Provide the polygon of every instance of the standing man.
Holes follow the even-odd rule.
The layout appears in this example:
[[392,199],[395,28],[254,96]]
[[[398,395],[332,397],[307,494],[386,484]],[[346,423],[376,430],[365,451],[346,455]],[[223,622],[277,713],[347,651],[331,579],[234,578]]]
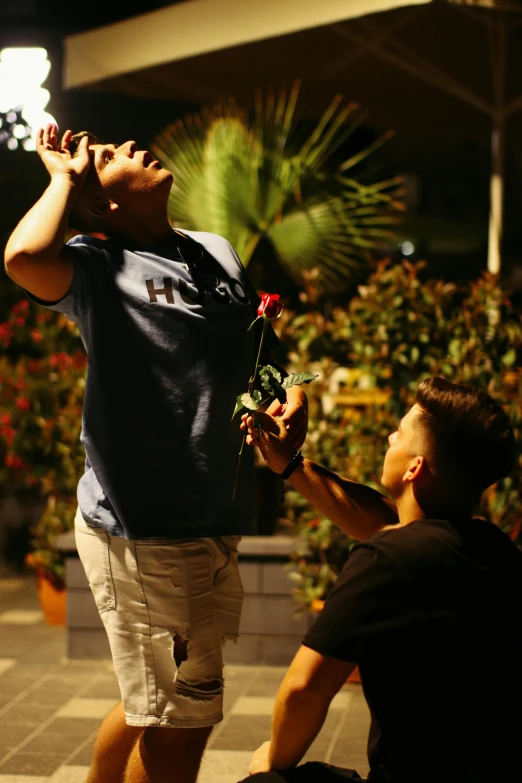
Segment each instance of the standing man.
[[[255,334],[248,330],[258,301],[235,252],[225,239],[211,234],[173,231],[166,215],[172,175],[133,141],[118,145],[100,143],[92,134],[67,132],[59,143],[56,127],[49,125],[38,133],[37,151],[52,179],[46,191],[13,231],[4,254],[8,275],[41,304],[62,312],[77,322],[89,359],[82,432],[87,466],[78,486],[77,544],[110,644],[123,702],[102,723],[88,783],[194,783],[211,727],[222,719],[222,644],[237,637],[243,593],[237,565],[237,547],[241,536],[255,533],[253,455],[247,455],[234,502],[232,498],[241,433],[231,416],[237,394],[246,389],[255,358]],[[276,411],[296,441],[302,442],[306,429],[306,396],[298,387],[291,389],[287,404]],[[68,226],[109,238],[78,236],[64,246]]]
[[250,770],[256,783],[323,783],[361,779],[356,772],[314,763],[297,766],[320,730],[332,700],[357,664],[372,719],[368,747],[371,783],[505,783],[522,779],[522,756],[520,752],[522,687],[518,664],[522,651],[522,553],[497,526],[472,516],[486,488],[511,472],[517,459],[513,429],[503,409],[486,393],[431,377],[419,385],[416,402],[390,437],[381,480],[397,506],[394,520],[384,498],[371,489],[342,478],[299,456],[280,425],[262,413],[263,430],[260,436],[251,416],[243,417],[249,428],[249,442],[256,441],[272,471],[286,474],[294,487],[327,517],[362,542],[355,545],[316,622],[306,636],[282,684],[276,700],[271,739],[254,754]]

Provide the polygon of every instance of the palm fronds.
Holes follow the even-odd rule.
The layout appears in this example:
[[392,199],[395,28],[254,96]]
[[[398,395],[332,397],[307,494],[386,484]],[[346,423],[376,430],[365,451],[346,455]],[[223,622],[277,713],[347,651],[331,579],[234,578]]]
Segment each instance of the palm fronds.
[[376,250],[386,249],[393,235],[393,225],[402,209],[400,178],[395,178],[369,185],[347,176],[347,171],[357,165],[388,139],[389,133],[341,163],[333,159],[363,118],[357,104],[342,105],[342,97],[336,96],[307,137],[297,141],[295,113],[299,89],[297,82],[288,93],[270,94],[264,99],[258,94],[252,116],[231,102],[170,125],[154,140],[151,148],[164,167],[174,174],[174,183],[169,203],[169,215],[175,224],[188,229],[209,231],[223,235],[232,243],[245,264],[250,261],[261,238],[265,237],[271,242],[277,257],[288,273],[300,284],[307,270],[319,268],[319,286],[325,291],[342,288],[354,268]]

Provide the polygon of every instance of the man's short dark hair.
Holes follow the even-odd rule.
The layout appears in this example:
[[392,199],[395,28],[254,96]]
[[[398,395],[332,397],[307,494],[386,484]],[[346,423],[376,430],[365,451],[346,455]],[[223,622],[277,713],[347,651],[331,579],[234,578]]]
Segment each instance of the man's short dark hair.
[[452,478],[466,494],[479,496],[489,486],[509,474],[514,468],[517,458],[516,440],[511,422],[501,405],[485,392],[438,377],[432,377],[423,381],[417,389],[416,400],[421,409],[419,421],[427,438],[429,455],[434,473],[442,478]]
[[[89,145],[96,144],[104,144],[101,140],[92,133],[88,131],[80,131],[72,136],[69,143],[69,150],[73,158],[76,154],[80,143],[82,139],[87,136],[89,140]],[[69,216],[68,223],[69,227],[82,232],[89,233],[92,229],[84,219],[73,210]]]

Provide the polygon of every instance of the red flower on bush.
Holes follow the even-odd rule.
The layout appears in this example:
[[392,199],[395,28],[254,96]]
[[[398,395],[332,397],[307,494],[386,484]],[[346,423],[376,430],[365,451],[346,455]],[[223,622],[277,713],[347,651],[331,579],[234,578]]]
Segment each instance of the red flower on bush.
[[23,327],[25,324],[25,319],[22,317],[18,317],[14,319],[15,324],[19,327]]
[[276,294],[263,293],[261,296],[261,300],[257,312],[258,316],[271,320],[279,317],[284,307],[280,300],[281,299],[280,295]]
[[12,420],[10,414],[7,412],[5,412],[0,415],[0,424],[7,427],[11,425]]
[[18,303],[13,306],[12,311],[14,314],[27,312],[29,308],[29,304],[28,300],[23,299],[25,300],[22,300]]
[[16,406],[19,410],[26,411],[30,410],[31,406],[30,400],[25,397],[18,397],[16,400]]
[[0,342],[4,342],[7,346],[11,342],[12,332],[10,325],[4,322],[5,323],[0,323]]
[[13,469],[19,469],[23,467],[23,462],[19,456],[15,454],[7,454],[5,460],[5,465]]
[[30,334],[33,341],[37,343],[42,342],[40,341],[44,338],[41,332],[37,329],[32,329]]
[[63,352],[57,352],[49,357],[49,367],[56,368],[62,370],[66,369],[72,365],[73,361],[72,357],[68,354]]
[[13,427],[8,426],[3,428],[1,433],[4,439],[6,446],[10,449],[13,445],[14,439],[16,432]]

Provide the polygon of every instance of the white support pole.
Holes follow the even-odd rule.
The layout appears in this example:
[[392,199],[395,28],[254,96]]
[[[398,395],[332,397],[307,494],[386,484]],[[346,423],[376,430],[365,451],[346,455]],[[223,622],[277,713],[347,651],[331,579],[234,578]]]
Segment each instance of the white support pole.
[[505,122],[504,116],[495,119],[492,132],[491,162],[490,197],[489,236],[488,247],[488,271],[494,274],[499,274],[501,266],[501,251],[503,227],[503,217],[504,207],[503,203],[504,191],[504,184],[503,180],[504,166]]

